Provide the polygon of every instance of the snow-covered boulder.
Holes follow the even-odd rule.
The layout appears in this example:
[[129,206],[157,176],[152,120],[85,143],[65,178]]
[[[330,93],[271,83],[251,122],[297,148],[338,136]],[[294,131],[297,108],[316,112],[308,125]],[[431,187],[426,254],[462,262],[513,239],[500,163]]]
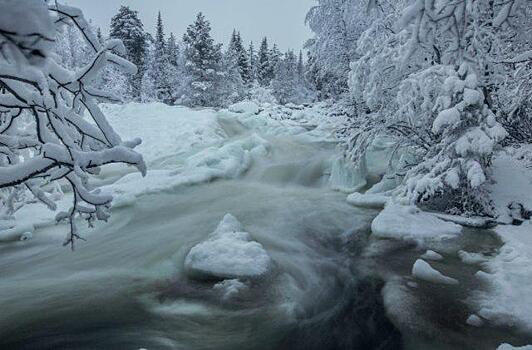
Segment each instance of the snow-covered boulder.
[[429,260],[438,261],[443,259],[443,256],[436,252],[432,250],[428,250],[420,257],[426,260]]
[[210,234],[207,240],[198,244],[191,249],[185,259],[185,271],[190,277],[200,279],[246,279],[259,278],[269,273],[272,269],[273,264],[272,260],[261,244],[252,240],[249,233],[245,232],[240,222],[231,214],[227,214],[220,223],[214,232]]
[[233,104],[228,107],[229,111],[236,113],[257,114],[260,110],[259,106],[254,102],[252,101],[243,101]]
[[424,212],[413,206],[404,206],[393,203],[388,203],[383,211],[376,217],[372,223],[372,234],[377,237],[397,239],[422,243],[425,241],[431,241],[454,237],[461,233],[462,227],[454,223],[444,221],[429,213]]
[[237,279],[231,279],[229,280],[225,280],[214,285],[213,289],[221,293],[222,299],[227,300],[231,299],[237,296],[242,292],[249,288],[247,284]]
[[448,277],[436,270],[429,264],[423,260],[419,259],[414,263],[412,270],[412,275],[418,279],[434,283],[453,285],[459,284],[455,278]]
[[390,197],[380,194],[363,194],[356,192],[347,197],[347,202],[352,205],[359,207],[379,209],[384,208],[386,204]]
[[496,349],[499,350],[532,350],[532,345],[528,345],[520,347],[515,347],[509,344],[504,343],[506,344],[502,344]]

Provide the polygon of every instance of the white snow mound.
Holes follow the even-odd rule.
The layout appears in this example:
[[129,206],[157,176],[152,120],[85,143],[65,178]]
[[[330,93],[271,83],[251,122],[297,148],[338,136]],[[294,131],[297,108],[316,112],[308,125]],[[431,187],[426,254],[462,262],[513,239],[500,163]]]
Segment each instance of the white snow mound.
[[434,283],[453,285],[459,284],[456,279],[448,277],[436,270],[429,264],[423,260],[419,259],[414,263],[412,270],[412,275],[418,279]]
[[390,197],[380,194],[363,194],[356,192],[351,194],[347,198],[347,202],[352,205],[359,207],[368,208],[372,208],[377,209],[384,208],[386,204]]
[[372,234],[377,237],[384,238],[398,239],[420,243],[427,240],[440,240],[453,237],[461,233],[462,227],[454,223],[444,221],[429,213],[424,212],[413,206],[403,206],[392,203],[389,203],[380,214],[376,217],[372,223]]
[[231,214],[227,214],[220,223],[214,232],[210,234],[207,240],[198,244],[191,249],[185,259],[185,269],[191,277],[202,279],[242,279],[259,278],[269,273],[272,268],[272,260],[260,243],[251,240],[250,234],[244,231],[240,222]]

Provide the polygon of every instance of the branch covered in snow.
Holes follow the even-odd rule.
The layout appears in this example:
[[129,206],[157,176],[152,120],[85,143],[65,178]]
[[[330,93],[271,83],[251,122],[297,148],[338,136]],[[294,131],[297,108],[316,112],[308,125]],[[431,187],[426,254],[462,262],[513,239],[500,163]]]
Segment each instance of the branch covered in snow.
[[[113,163],[121,163],[135,166],[143,175],[147,171],[142,156],[133,150],[141,141],[124,142],[107,121],[97,103],[101,101],[114,101],[114,96],[90,86],[107,66],[112,65],[126,72],[135,73],[137,67],[117,55],[126,52],[120,40],[111,40],[103,45],[99,42],[79,9],[59,4],[55,2],[48,7],[44,1],[26,0],[0,0],[0,116],[0,151],[0,190],[10,192],[24,185],[39,200],[54,209],[53,202],[40,187],[63,179],[71,185],[74,195],[74,202],[68,214],[60,213],[57,220],[68,219],[71,228],[65,244],[73,245],[75,239],[79,237],[75,219],[82,216],[91,226],[93,221],[107,219],[112,198],[91,186],[89,180],[102,166]],[[57,30],[61,26],[71,26],[78,29],[92,51],[92,57],[88,64],[73,72],[60,65],[52,50]],[[13,121],[23,118],[29,122],[21,136],[21,127]]]

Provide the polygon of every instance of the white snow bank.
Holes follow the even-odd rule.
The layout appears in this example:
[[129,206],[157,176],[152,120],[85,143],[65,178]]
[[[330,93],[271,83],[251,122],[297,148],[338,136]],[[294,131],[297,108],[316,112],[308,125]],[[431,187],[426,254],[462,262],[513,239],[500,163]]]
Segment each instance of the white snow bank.
[[482,265],[486,272],[478,272],[477,275],[489,284],[489,290],[478,292],[474,299],[480,310],[478,314],[496,324],[506,326],[515,327],[532,334],[532,294],[531,290],[532,282],[532,224],[528,221],[519,226],[500,225],[494,230],[505,243],[497,256],[491,258]]
[[421,243],[428,240],[440,240],[453,237],[461,233],[462,227],[459,225],[441,220],[429,213],[423,212],[414,206],[403,206],[389,202],[382,212],[376,217],[372,223],[372,233],[375,237],[398,239]]
[[347,202],[352,205],[359,207],[381,209],[379,208],[384,208],[390,197],[380,194],[363,194],[356,192],[347,197]]
[[532,350],[532,345],[528,345],[520,347],[515,347],[509,344],[502,344],[496,349],[499,350]]
[[227,214],[220,223],[214,232],[210,235],[206,241],[200,243],[192,248],[185,259],[185,268],[188,274],[193,277],[203,279],[245,279],[262,277],[271,271],[273,263],[271,259],[261,244],[251,240],[250,234],[244,231],[240,222],[231,214]]
[[242,101],[240,102],[239,102],[229,106],[229,111],[237,113],[256,114],[258,113],[260,109],[258,105],[254,102],[250,101]]
[[236,140],[219,147],[213,146],[204,149],[184,160],[183,164],[175,170],[149,170],[145,178],[136,173],[128,174],[113,184],[103,187],[102,190],[109,192],[114,196],[113,205],[119,205],[123,202],[130,202],[132,198],[146,194],[162,192],[184,186],[188,186],[223,178],[226,179],[238,177],[251,167],[253,156],[266,156],[269,143],[255,134],[245,138]]
[[412,270],[412,275],[417,278],[426,281],[434,283],[453,285],[459,284],[457,280],[446,276],[441,273],[433,268],[426,261],[419,259],[414,263]]
[[512,221],[508,207],[510,203],[515,202],[519,203],[529,210],[532,210],[532,170],[527,167],[527,163],[524,154],[532,154],[532,146],[529,147],[524,147],[520,150],[515,150],[507,149],[506,152],[501,152],[494,158],[492,167],[494,183],[489,185],[488,189],[491,193],[491,197],[494,203],[496,210],[499,215],[499,222],[511,223]]
[[[223,141],[226,137],[225,133],[217,121],[217,112],[210,109],[194,109],[178,106],[170,106],[160,103],[128,103],[123,105],[111,104],[103,104],[101,107],[109,122],[123,139],[132,139],[138,137],[142,139],[142,144],[136,148],[143,156],[148,165],[151,166],[155,163],[159,163],[169,157],[188,154],[192,151]],[[175,167],[175,164],[171,163],[166,167]]]

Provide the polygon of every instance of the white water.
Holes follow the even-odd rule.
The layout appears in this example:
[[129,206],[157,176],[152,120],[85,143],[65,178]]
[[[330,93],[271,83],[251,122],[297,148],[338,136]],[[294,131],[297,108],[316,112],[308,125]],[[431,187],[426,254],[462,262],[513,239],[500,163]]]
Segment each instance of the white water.
[[[28,242],[0,246],[0,348],[11,349],[330,349],[379,349],[424,348],[417,340],[405,342],[403,337],[387,318],[382,305],[380,290],[382,283],[359,272],[357,255],[367,244],[368,224],[376,213],[354,208],[346,203],[344,194],[329,190],[326,184],[335,145],[303,143],[294,137],[265,137],[274,145],[268,157],[256,161],[245,175],[236,180],[222,180],[141,197],[131,206],[114,210],[110,223],[100,224],[88,236],[88,242],[78,242],[75,253],[61,246],[65,226],[52,227],[36,231],[34,239]],[[265,279],[250,283],[250,288],[232,300],[225,300],[213,286],[215,282],[199,282],[188,279],[183,270],[184,257],[192,246],[206,238],[226,213],[232,213],[268,252],[275,262],[275,271]],[[225,124],[225,128],[233,139],[242,137],[249,131],[238,124]],[[400,266],[413,259],[412,253],[395,264]],[[347,250],[344,245],[346,232],[353,236]]]

